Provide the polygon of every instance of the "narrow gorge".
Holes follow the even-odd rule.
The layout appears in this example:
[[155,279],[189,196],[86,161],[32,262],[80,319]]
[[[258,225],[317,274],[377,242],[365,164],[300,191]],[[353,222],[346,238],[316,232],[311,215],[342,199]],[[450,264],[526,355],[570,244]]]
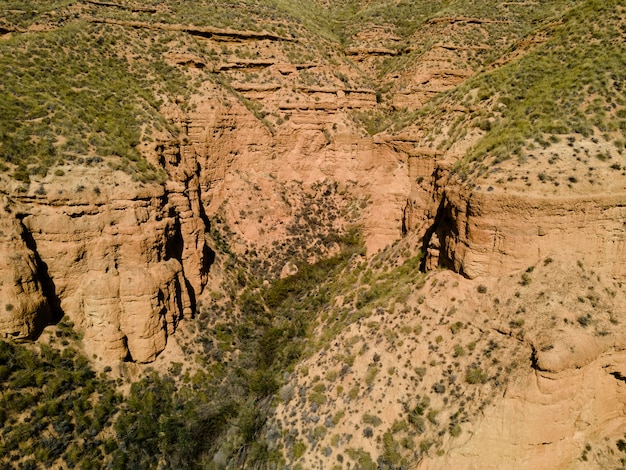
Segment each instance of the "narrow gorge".
[[[6,343],[38,350],[57,346],[68,327],[96,373],[116,384],[121,397],[106,426],[92,433],[104,442],[99,464],[150,468],[396,469],[417,468],[623,468],[626,461],[626,338],[624,334],[626,188],[624,71],[626,8],[617,1],[508,2],[479,6],[466,2],[307,2],[303,8],[278,1],[202,2],[193,9],[178,2],[55,2],[34,10],[17,1],[0,8],[1,65],[7,78],[0,88],[5,115],[0,125],[0,335]],[[196,447],[182,445],[164,413],[155,414],[154,456],[128,457],[124,419],[141,384],[156,384],[168,382],[176,423],[199,423]],[[0,441],[0,460],[22,465],[28,458],[4,436]],[[71,468],[67,449],[34,465]],[[32,419],[15,414],[5,434]]]

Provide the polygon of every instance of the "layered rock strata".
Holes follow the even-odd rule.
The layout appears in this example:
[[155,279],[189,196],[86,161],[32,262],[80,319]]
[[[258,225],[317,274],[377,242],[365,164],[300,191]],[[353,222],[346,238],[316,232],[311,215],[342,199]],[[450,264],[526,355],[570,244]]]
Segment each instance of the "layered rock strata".
[[[183,317],[191,315],[194,298],[202,289],[210,254],[204,243],[205,226],[199,205],[197,178],[195,173],[195,190],[188,187],[193,178],[166,189],[162,185],[133,182],[128,175],[105,168],[71,167],[65,176],[42,181],[39,188],[21,197],[21,213],[3,216],[3,291],[6,304],[3,313],[2,330],[7,335],[22,338],[34,338],[43,326],[65,314],[85,336],[86,350],[105,361],[128,359],[140,362],[151,362],[164,348],[168,337]],[[171,150],[164,158],[173,158],[180,152]],[[55,319],[50,314],[51,305],[56,313]],[[186,277],[185,269],[193,274]]]
[[613,278],[623,278],[626,273],[622,260],[626,243],[626,237],[623,231],[623,221],[626,216],[626,194],[602,194],[586,196],[569,195],[549,198],[534,194],[504,194],[501,188],[468,189],[452,185],[446,189],[439,215],[433,228],[433,242],[441,245],[441,249],[432,253],[430,263],[446,265],[471,278],[482,276],[497,276],[511,273],[534,265],[546,257],[557,255],[571,255],[582,261],[586,258],[606,268]]
[[16,339],[32,338],[50,321],[50,306],[40,279],[44,272],[44,267],[27,242],[29,238],[28,233],[19,218],[19,207],[9,198],[3,196],[0,202],[0,259],[0,297],[4,302],[0,305],[0,330],[4,336]]

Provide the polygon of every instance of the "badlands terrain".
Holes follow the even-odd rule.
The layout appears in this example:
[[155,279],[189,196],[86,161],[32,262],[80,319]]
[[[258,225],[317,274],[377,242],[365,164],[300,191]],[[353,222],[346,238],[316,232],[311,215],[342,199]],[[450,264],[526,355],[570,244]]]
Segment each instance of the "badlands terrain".
[[617,0],[490,1],[320,0],[210,0],[186,1],[6,0],[0,4],[0,458],[1,468],[230,469],[626,469],[626,4]]

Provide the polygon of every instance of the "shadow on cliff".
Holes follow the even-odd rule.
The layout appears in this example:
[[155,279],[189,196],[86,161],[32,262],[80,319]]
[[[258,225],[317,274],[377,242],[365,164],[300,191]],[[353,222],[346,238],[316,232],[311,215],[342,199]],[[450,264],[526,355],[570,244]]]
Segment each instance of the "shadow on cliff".
[[[216,252],[213,250],[205,243],[203,247],[203,258],[202,275],[209,274],[210,268],[214,263],[216,258]],[[210,232],[211,224],[210,220],[205,211],[203,203],[199,204],[199,211],[200,217],[203,222],[205,227],[204,232],[206,234]]]
[[[175,225],[174,236],[170,237],[166,242],[166,256],[180,261],[183,266],[183,260],[184,240],[182,235],[180,219],[176,216]],[[201,258],[202,262],[199,273],[200,277],[205,277],[208,273],[216,258],[216,252],[205,243],[202,247],[202,253]],[[188,291],[192,311],[195,315],[197,299],[196,299],[199,294],[189,281],[187,272],[186,274],[183,269],[186,290]],[[205,227],[205,233],[207,232],[210,225],[209,219],[204,212],[202,205],[200,205],[200,216],[204,223]],[[182,304],[179,306],[182,312]]]
[[445,249],[445,240],[455,229],[455,225],[451,222],[451,218],[445,203],[445,193],[441,199],[433,222],[427,230],[424,235],[421,249],[423,256],[420,266],[420,271],[426,272],[430,269],[428,265],[431,252],[437,251],[437,267],[448,269],[453,269],[453,263],[449,258]]
[[48,271],[48,266],[40,257],[35,239],[22,221],[23,217],[19,217],[22,228],[22,238],[28,248],[32,251],[36,266],[36,270],[37,278],[41,285],[42,292],[48,303],[48,308],[43,311],[38,312],[34,320],[33,329],[28,339],[37,339],[41,334],[46,326],[57,324],[63,317],[64,313],[60,305],[60,300],[56,292],[56,287]]
[[[207,245],[206,238],[202,248],[202,263],[200,272],[201,278],[206,279],[211,267],[215,262],[216,258],[216,252]],[[201,200],[199,207],[199,215],[204,224],[204,233],[205,235],[210,232],[211,222],[205,211],[204,205]],[[195,316],[196,308],[196,301],[195,299],[197,294],[187,280],[187,287],[190,293],[192,308]],[[201,194],[200,190],[199,194]],[[204,281],[203,286],[204,288]]]

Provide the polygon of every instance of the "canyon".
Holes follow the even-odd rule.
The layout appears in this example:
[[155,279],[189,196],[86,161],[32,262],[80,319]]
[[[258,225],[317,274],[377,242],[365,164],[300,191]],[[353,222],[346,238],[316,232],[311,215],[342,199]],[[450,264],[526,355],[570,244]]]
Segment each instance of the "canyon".
[[[352,285],[332,284],[332,307],[318,313],[307,353],[287,371],[264,435],[274,435],[287,468],[617,468],[625,462],[616,443],[626,435],[626,339],[624,335],[626,179],[622,126],[591,125],[591,133],[565,129],[481,150],[482,143],[505,134],[500,126],[513,112],[503,85],[484,97],[485,81],[519,64],[524,70],[561,39],[574,19],[548,8],[534,19],[542,26],[497,36],[500,27],[528,18],[511,7],[511,20],[502,20],[504,5],[491,17],[429,13],[419,28],[405,37],[366,21],[342,45],[295,22],[292,30],[225,28],[150,20],[161,8],[132,10],[132,18],[118,16],[119,5],[90,2],[67,6],[65,21],[75,15],[101,35],[119,35],[143,47],[162,36],[167,50],[158,57],[141,57],[133,47],[118,44],[114,51],[130,65],[159,60],[186,78],[186,96],[157,92],[159,114],[169,125],[144,124],[152,133],[136,145],[142,159],[164,177],[148,180],[117,166],[115,153],[82,164],[65,160],[23,182],[7,171],[0,172],[0,334],[9,341],[35,341],[64,317],[82,336],[82,349],[98,368],[141,371],[150,366],[162,370],[184,357],[185,325],[196,324],[231,294],[225,286],[238,269],[267,286],[342,252],[342,238],[358,228],[364,248],[350,260]],[[606,81],[617,94],[601,107],[615,123],[624,116],[623,71],[611,70]],[[625,9],[617,2],[608,2],[619,29],[608,38],[623,55]],[[50,18],[28,27],[0,27],[4,43],[16,35],[45,34]],[[382,300],[359,300],[380,285]],[[580,2],[567,6],[575,12],[594,2]],[[422,406],[431,414],[410,414]],[[474,381],[469,371],[486,375]],[[497,153],[507,146],[506,159]]]

